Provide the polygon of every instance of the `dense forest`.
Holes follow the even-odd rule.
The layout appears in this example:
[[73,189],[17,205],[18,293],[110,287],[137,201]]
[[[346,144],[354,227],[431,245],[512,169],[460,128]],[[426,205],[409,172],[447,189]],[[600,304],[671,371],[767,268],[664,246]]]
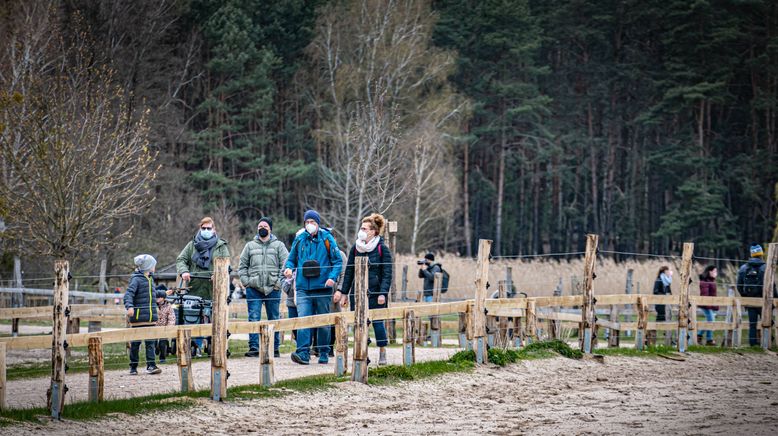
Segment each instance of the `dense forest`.
[[[0,2],[0,117],[1,157],[2,279],[9,278],[13,254],[106,257],[116,267],[129,264],[132,252],[151,252],[168,264],[192,235],[201,216],[214,215],[218,232],[239,250],[264,214],[274,217],[274,232],[287,241],[300,226],[304,209],[314,206],[346,246],[353,241],[360,217],[375,210],[399,222],[399,251],[417,253],[429,249],[473,255],[479,237],[493,239],[495,255],[581,251],[587,233],[600,233],[602,250],[647,253],[677,253],[683,241],[696,241],[698,255],[744,257],[748,243],[773,240],[777,209],[778,153],[778,3],[768,0],[445,0],[68,0],[52,1],[18,0]],[[25,159],[42,159],[40,151],[24,157],[30,130],[52,121],[44,112],[60,108],[62,125],[78,125],[81,113],[94,113],[95,101],[105,101],[95,125],[110,122],[116,131],[114,147],[133,143],[138,153],[101,165],[102,150],[79,168],[87,173],[103,168],[140,174],[133,192],[107,173],[104,186],[80,181],[85,192],[105,187],[99,197],[130,198],[134,205],[101,203],[111,220],[96,226],[83,214],[42,223],[60,232],[46,236],[25,221],[41,215],[42,199],[22,209],[13,196],[24,192]],[[89,150],[89,136],[73,145],[77,158]],[[71,153],[67,147],[49,157],[55,161]],[[75,269],[94,272],[93,260]],[[68,98],[84,102],[68,112]],[[21,118],[43,111],[40,119]]]

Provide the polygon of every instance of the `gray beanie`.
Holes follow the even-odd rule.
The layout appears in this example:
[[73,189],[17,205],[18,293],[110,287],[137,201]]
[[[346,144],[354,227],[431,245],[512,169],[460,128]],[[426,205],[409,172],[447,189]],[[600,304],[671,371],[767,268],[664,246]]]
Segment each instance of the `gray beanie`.
[[153,256],[146,254],[142,254],[134,257],[134,263],[137,267],[140,272],[150,271],[153,267],[154,268],[157,262]]

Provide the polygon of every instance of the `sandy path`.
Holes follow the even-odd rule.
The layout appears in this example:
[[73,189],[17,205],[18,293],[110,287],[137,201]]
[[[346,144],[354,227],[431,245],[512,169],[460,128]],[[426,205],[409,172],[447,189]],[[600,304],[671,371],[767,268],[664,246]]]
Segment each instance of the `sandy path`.
[[[162,428],[167,435],[267,433],[296,435],[301,433],[414,434],[668,434],[776,434],[778,430],[778,358],[774,355],[691,355],[685,363],[661,359],[607,358],[605,363],[556,359],[523,362],[506,368],[482,368],[471,374],[451,374],[427,380],[380,387],[345,383],[334,389],[308,394],[297,394],[279,399],[250,400],[218,404],[205,400],[198,401],[186,412],[157,413],[142,417],[115,417],[95,422],[62,422],[13,427],[14,434],[71,434],[75,435],[125,433],[129,427],[137,434],[149,434]],[[138,425],[144,421],[155,425]]]
[[[179,386],[178,371],[176,365],[162,365],[163,372],[158,375],[148,375],[143,372],[144,366],[139,366],[140,375],[134,376],[128,375],[129,365],[124,365],[122,369],[106,370],[104,394],[106,399],[145,395],[175,391]],[[51,381],[47,378],[41,378],[14,380],[8,381],[6,397],[10,408],[46,406],[46,392]],[[288,354],[284,354],[275,361],[275,375],[277,380],[296,378],[309,375],[334,373],[334,359],[327,365],[319,365],[314,357],[309,366],[302,366],[292,362]],[[259,382],[259,360],[241,357],[228,359],[228,368],[230,375],[228,386],[255,384]],[[81,401],[88,399],[88,373],[83,373],[67,374],[66,383],[68,387],[66,402]],[[210,385],[210,360],[204,359],[193,362],[193,376],[196,389],[208,389]],[[441,360],[446,359],[458,350],[450,348],[416,348],[416,360]],[[390,364],[402,364],[402,348],[387,348],[387,358]],[[368,353],[372,362],[378,362],[378,350],[371,347]],[[175,362],[175,355],[168,360]],[[144,353],[141,349],[140,355],[143,360]]]

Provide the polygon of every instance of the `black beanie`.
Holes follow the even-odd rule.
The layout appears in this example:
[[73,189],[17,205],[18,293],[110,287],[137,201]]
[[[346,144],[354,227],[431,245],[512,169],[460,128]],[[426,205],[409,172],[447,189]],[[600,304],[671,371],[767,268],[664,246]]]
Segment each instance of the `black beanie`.
[[271,232],[273,226],[272,219],[269,217],[262,217],[259,221],[259,223],[263,222],[263,221],[267,223],[270,228]]
[[425,259],[432,261],[436,260],[435,259],[435,256],[431,252],[424,255]]

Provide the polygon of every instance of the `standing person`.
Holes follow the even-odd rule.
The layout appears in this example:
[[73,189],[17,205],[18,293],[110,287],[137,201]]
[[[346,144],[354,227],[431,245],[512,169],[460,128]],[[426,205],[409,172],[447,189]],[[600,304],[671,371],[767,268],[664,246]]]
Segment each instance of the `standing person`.
[[[155,293],[158,315],[156,326],[176,326],[176,316],[175,311],[170,303],[166,300],[167,294],[163,284],[156,289]],[[168,339],[159,339],[157,342],[157,347],[159,355],[159,360],[161,364],[165,364],[169,348],[169,343]]]
[[[739,293],[743,297],[763,297],[764,276],[766,269],[766,264],[763,260],[764,253],[762,247],[758,244],[754,243],[750,248],[750,259],[743,265],[739,268],[736,285]],[[750,346],[755,346],[759,345],[757,333],[757,323],[760,318],[762,309],[759,307],[747,307],[749,323],[749,333],[748,337]],[[736,317],[741,314],[735,314]]]
[[[304,215],[305,231],[295,238],[287,259],[284,274],[287,278],[291,278],[296,268],[295,284],[297,313],[300,317],[330,313],[330,301],[340,301],[342,295],[338,290],[333,291],[342,268],[342,261],[336,241],[330,233],[320,227],[321,221],[319,214],[314,210],[307,210]],[[309,364],[312,329],[300,329],[296,333],[297,350],[291,354],[292,361],[304,365]],[[316,329],[318,344],[328,344],[330,329],[329,326]],[[321,345],[319,351],[319,364],[328,364],[329,345]]]
[[[708,265],[699,277],[700,281],[699,285],[700,289],[700,296],[716,297],[717,295],[716,280],[718,271],[715,265]],[[720,308],[717,306],[700,306],[700,307],[704,314],[707,322],[714,322],[716,313]],[[713,338],[713,330],[705,330],[698,333],[698,343],[701,343],[702,336],[705,335],[706,345],[715,345]],[[692,316],[696,316],[696,314],[692,314]]]
[[[659,269],[653,290],[653,295],[670,295],[671,291],[670,284],[671,286],[673,273],[668,266],[663,266]],[[662,322],[666,321],[666,305],[655,305],[655,309],[657,313],[656,322]]]
[[[368,257],[368,309],[386,308],[392,279],[392,254],[381,236],[385,225],[385,220],[382,215],[374,213],[367,217],[363,218],[355,244],[349,254],[343,284],[343,290],[346,296],[350,296],[352,311],[354,307],[354,300],[355,258],[360,257]],[[388,343],[384,320],[376,321],[371,321],[374,329],[377,344],[380,350],[379,366],[386,365],[386,347]],[[345,295],[341,304],[345,305]]]
[[[199,229],[191,241],[189,241],[176,259],[176,269],[182,280],[189,283],[189,295],[197,296],[207,300],[212,300],[212,283],[213,259],[220,257],[230,258],[228,242],[220,238],[216,232],[215,223],[211,217],[203,217],[200,222]],[[202,357],[203,337],[194,337],[195,347],[195,357]],[[202,318],[198,322],[203,323]]]
[[434,263],[436,257],[429,251],[425,256],[423,261],[420,261],[421,265],[419,270],[418,277],[423,279],[423,302],[433,302],[434,278],[436,273],[443,271],[439,264]]
[[[283,277],[281,273],[288,256],[288,251],[285,245],[272,232],[272,220],[268,217],[262,217],[258,223],[256,236],[244,246],[240,259],[239,270],[240,282],[246,289],[246,295],[249,321],[260,321],[262,305],[264,305],[269,320],[279,320],[281,293],[281,288]],[[249,334],[249,350],[245,355],[249,357],[259,357],[259,334]],[[275,332],[274,351],[274,357],[280,357],[280,332]]]
[[[152,274],[155,270],[156,260],[152,255],[142,254],[133,258],[136,269],[132,274],[123,300],[129,322],[132,328],[136,328],[154,326],[158,319],[158,315],[154,297],[154,284]],[[155,340],[145,340],[146,373],[151,374],[160,374],[162,370],[155,365]],[[130,347],[130,375],[137,375],[137,368],[139,357],[140,341],[132,341]]]

